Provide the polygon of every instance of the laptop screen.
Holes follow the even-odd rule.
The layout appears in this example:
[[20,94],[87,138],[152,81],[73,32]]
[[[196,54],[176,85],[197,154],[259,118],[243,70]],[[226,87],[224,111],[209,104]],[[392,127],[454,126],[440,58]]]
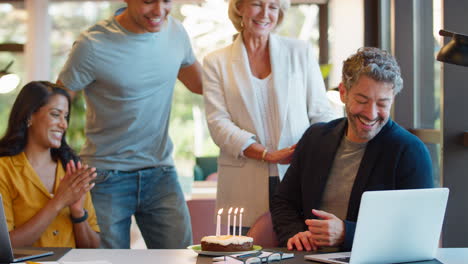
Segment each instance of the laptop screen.
[[[444,217],[449,192],[448,188],[434,188],[430,189],[399,190],[383,191],[368,191],[363,194],[361,201],[352,249],[350,263],[395,263],[428,260],[435,258]],[[319,255],[308,255],[306,259],[318,260]],[[335,254],[329,258],[340,258],[340,254]],[[343,263],[328,259],[327,263]]]

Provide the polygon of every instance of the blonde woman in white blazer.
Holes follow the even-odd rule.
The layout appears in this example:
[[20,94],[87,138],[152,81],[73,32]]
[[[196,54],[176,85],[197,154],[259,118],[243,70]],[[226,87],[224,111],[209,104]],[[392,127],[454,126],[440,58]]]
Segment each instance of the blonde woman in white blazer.
[[217,208],[244,207],[243,226],[247,227],[243,233],[264,213],[269,210],[269,203],[276,185],[285,173],[297,142],[305,131],[312,123],[329,121],[335,117],[326,96],[323,80],[317,63],[313,55],[311,46],[304,42],[271,34],[273,30],[281,21],[290,4],[288,0],[229,0],[229,16],[239,33],[232,44],[208,55],[204,61],[204,78],[203,82],[206,114],[209,130],[214,141],[220,148],[220,155],[218,161],[218,173]]

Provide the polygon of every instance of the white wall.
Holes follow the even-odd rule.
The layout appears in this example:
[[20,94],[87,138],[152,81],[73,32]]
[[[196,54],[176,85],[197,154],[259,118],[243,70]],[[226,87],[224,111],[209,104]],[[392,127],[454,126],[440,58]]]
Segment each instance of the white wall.
[[364,45],[364,0],[330,0],[329,4],[330,20],[330,27],[331,29],[329,33],[330,43],[330,60],[333,66],[329,79],[330,88],[337,87],[341,79],[341,71],[343,61],[352,54],[356,52],[356,50]]
[[25,6],[28,15],[27,26],[27,41],[25,46],[26,66],[26,82],[24,83],[34,80],[49,80],[50,76],[51,60],[51,52],[50,37],[51,25],[50,18],[48,14],[48,6],[49,0],[25,0]]

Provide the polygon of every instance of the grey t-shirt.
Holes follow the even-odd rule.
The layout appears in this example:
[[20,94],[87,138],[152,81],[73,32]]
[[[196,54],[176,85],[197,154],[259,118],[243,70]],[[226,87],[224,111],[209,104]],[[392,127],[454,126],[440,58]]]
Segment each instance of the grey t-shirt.
[[344,136],[337,151],[327,183],[324,192],[320,209],[333,214],[339,218],[345,221],[347,213],[349,200],[352,188],[366,147],[367,143],[356,143],[349,140]]
[[83,32],[75,43],[67,62],[58,77],[67,88],[76,91],[84,89],[87,107],[86,118],[86,142],[80,154],[85,162],[100,169],[113,169],[127,171],[162,165],[173,165],[171,154],[173,146],[168,134],[168,125],[174,86],[180,68],[193,64],[195,59],[188,36],[182,25],[170,16],[161,31],[156,33],[134,34],[121,27],[114,17],[100,22]]

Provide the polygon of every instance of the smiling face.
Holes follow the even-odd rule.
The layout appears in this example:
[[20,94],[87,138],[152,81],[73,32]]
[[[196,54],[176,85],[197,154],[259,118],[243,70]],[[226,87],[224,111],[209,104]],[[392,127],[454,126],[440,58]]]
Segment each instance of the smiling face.
[[347,138],[353,142],[362,143],[368,142],[377,135],[389,120],[390,110],[395,96],[393,86],[391,83],[376,81],[364,75],[359,78],[359,79],[348,91],[341,83],[339,88],[341,99],[345,105],[348,121]]
[[161,30],[170,11],[172,6],[171,0],[125,0],[127,4],[127,9],[121,14],[117,16],[117,21],[125,28],[129,31],[137,34],[158,32]]
[[61,145],[62,138],[68,126],[67,117],[68,119],[69,106],[67,98],[65,96],[57,94],[51,97],[48,103],[40,108],[34,113],[31,115],[30,124],[31,124],[28,128],[28,137],[27,144],[34,144],[44,149],[55,148],[59,148]]
[[280,5],[278,0],[244,0],[239,3],[238,9],[242,20],[244,33],[250,34],[257,37],[268,36],[269,32],[270,34],[276,26],[278,21],[280,9]]

